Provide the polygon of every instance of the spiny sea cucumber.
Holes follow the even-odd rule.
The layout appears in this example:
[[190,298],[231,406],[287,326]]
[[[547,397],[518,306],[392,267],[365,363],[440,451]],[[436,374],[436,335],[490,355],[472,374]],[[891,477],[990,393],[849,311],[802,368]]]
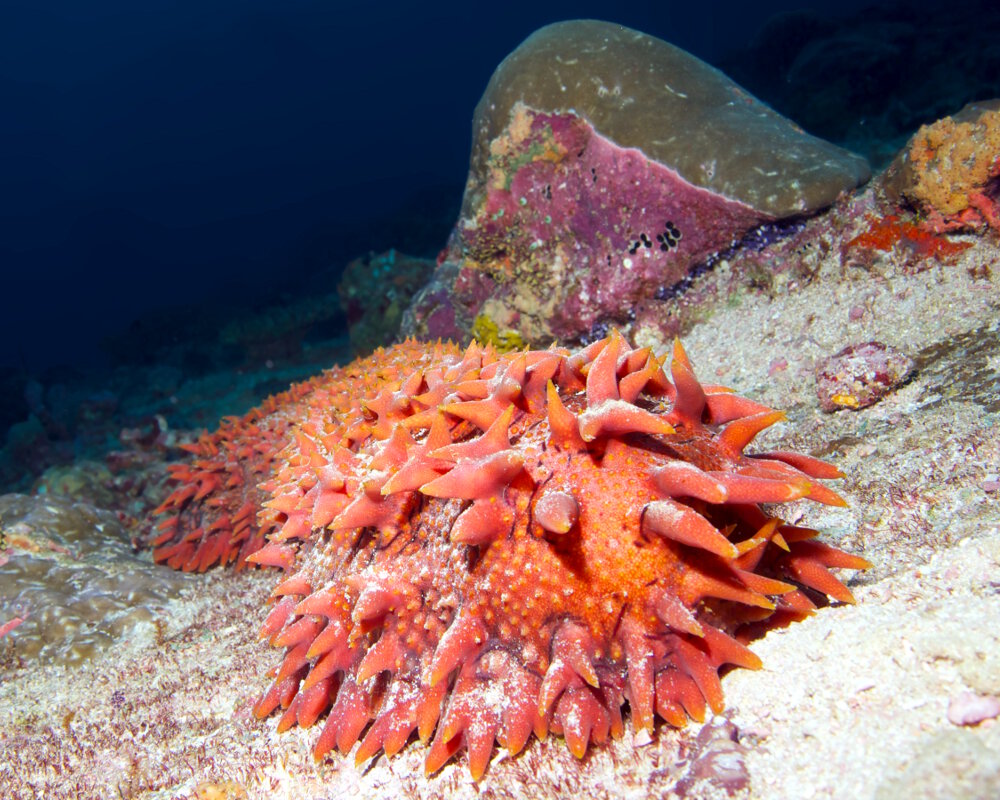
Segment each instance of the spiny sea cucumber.
[[473,777],[484,774],[496,741],[514,755],[535,735],[560,734],[576,756],[624,731],[623,708],[627,701],[634,729],[651,731],[656,716],[677,727],[724,708],[718,670],[726,664],[756,669],[761,662],[745,645],[748,628],[800,618],[830,599],[851,603],[851,594],[830,568],[865,569],[869,563],[816,540],[817,531],[781,522],[771,505],[802,498],[838,506],[844,501],[819,481],[842,476],[837,469],[811,456],[782,451],[744,453],[755,436],[784,415],[718,386],[699,383],[679,342],[669,363],[613,334],[576,352],[556,348],[499,355],[489,347],[405,343],[294,387],[196,443],[194,462],[173,467],[179,487],[163,505],[155,558],[179,568],[204,570],[216,562],[276,566],[285,570],[261,633],[285,654],[255,712],[262,718],[281,708],[279,730],[325,721],[314,748],[318,759],[335,747],[360,761],[401,750],[415,733],[428,747],[425,770],[433,774],[464,746]]

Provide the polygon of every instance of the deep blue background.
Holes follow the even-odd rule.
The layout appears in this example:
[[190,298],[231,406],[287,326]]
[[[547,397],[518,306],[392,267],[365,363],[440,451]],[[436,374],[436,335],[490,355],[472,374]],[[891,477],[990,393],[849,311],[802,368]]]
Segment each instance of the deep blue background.
[[[713,63],[744,43],[769,15],[804,3],[547,2],[460,3],[336,2],[329,0],[4,0],[0,6],[0,247],[3,304],[0,313],[0,364],[38,370],[56,363],[98,364],[98,341],[153,309],[217,297],[259,301],[289,286],[307,292],[311,274],[368,250],[397,245],[372,222],[388,218],[407,204],[458,200],[466,172],[472,111],[495,65],[534,29],[554,20],[587,16],[614,20],[670,40]],[[858,9],[862,2],[838,2],[825,9],[834,14]]]

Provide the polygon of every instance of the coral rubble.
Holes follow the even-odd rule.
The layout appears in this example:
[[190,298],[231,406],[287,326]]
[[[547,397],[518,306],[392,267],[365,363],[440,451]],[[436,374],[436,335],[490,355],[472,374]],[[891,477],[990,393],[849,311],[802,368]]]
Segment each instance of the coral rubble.
[[871,341],[848,346],[837,353],[820,361],[816,369],[817,393],[821,408],[826,412],[846,408],[855,410],[873,405],[908,379],[914,368],[913,359],[896,349],[881,342]]

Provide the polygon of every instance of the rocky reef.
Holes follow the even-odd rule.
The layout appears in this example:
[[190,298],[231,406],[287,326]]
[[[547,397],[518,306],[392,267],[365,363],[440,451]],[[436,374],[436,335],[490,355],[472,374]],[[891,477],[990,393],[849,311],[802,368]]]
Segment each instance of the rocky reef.
[[351,347],[356,355],[367,355],[379,346],[395,341],[398,337],[404,311],[408,308],[414,294],[426,284],[434,267],[434,261],[406,255],[393,249],[384,253],[374,254],[352,260],[345,268],[338,286],[340,305],[347,319]]
[[635,306],[676,286],[692,273],[763,225],[816,212],[869,177],[865,160],[804,133],[705,63],[665,42],[619,26],[595,21],[575,21],[547,26],[526,39],[497,69],[475,111],[470,171],[461,214],[434,280],[413,305],[403,332],[426,337],[467,338],[475,321],[485,315],[498,329],[516,332],[525,342],[583,341],[629,319]]
[[[573,107],[534,105],[518,95],[484,139],[461,218],[430,281],[406,313],[403,328],[431,336],[476,332],[501,348],[409,343],[346,369],[338,366],[206,434],[137,426],[105,471],[88,464],[47,472],[35,495],[0,497],[2,589],[24,590],[0,615],[0,792],[3,796],[176,798],[363,797],[471,798],[673,796],[716,797],[993,798],[1000,792],[1000,604],[995,602],[1000,548],[1000,237],[996,228],[995,104],[986,103],[913,132],[892,168],[863,185],[864,163],[819,143],[845,170],[817,205],[785,211],[698,181]],[[681,586],[694,557],[714,575],[735,546],[742,585],[721,581],[730,598],[654,604],[650,616],[624,614],[625,629],[672,620],[674,650],[643,651],[627,631],[577,613],[602,577],[583,587],[571,543],[611,541],[601,558],[624,557],[641,568],[613,573],[618,586],[645,601],[663,599],[641,578],[643,565],[680,553],[667,571]],[[722,504],[703,475],[761,466],[760,453],[783,453],[786,480],[792,451],[808,473],[781,502],[786,552],[770,530],[763,560],[745,571],[764,521],[746,503]],[[548,295],[585,286],[587,268],[613,245],[651,270],[614,296],[575,301],[586,320],[553,349],[521,353],[533,336],[562,337],[566,321]],[[872,564],[863,572],[782,569],[806,530]],[[758,626],[802,595],[821,601],[817,588],[835,601],[784,630]],[[653,518],[580,528],[601,496],[615,508],[655,506]],[[543,238],[545,188],[557,174],[567,185],[557,234]],[[700,471],[674,467],[644,488],[630,480],[678,450],[692,457]],[[515,651],[523,620],[556,607],[545,638]],[[134,521],[168,496],[160,478],[173,459],[174,491],[155,531]],[[520,691],[535,678],[545,690],[547,737]],[[435,707],[417,677],[432,661],[444,676],[426,688],[459,700]],[[652,283],[688,246],[702,254],[670,281]],[[562,595],[530,571],[543,563],[575,590]],[[253,560],[296,571],[211,569],[219,561],[244,563]],[[722,660],[750,667],[747,644],[766,668],[736,669],[715,681]],[[514,556],[490,561],[497,524],[521,520],[493,551]],[[719,523],[719,540],[671,502]],[[457,624],[474,605],[496,628]],[[206,574],[190,576],[151,563],[153,539],[161,560]],[[466,591],[476,570],[491,574],[490,591]],[[824,487],[823,461],[841,473],[832,496]],[[62,589],[34,585],[45,570],[58,576]],[[602,209],[601,198],[629,199],[648,203]],[[602,73],[597,83],[613,102],[615,83]],[[83,646],[86,668],[62,662]],[[727,422],[720,409],[752,401]],[[161,443],[168,431],[189,455]],[[688,201],[708,216],[683,218]],[[732,102],[759,108],[731,87]],[[667,525],[671,510],[688,524]],[[206,397],[225,382],[204,383]]]

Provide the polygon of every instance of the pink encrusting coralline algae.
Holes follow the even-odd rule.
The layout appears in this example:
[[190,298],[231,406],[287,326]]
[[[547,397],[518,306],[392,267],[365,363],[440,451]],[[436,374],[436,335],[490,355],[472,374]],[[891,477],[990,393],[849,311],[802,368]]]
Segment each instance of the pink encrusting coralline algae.
[[528,343],[592,339],[644,300],[673,293],[691,273],[763,226],[813,213],[869,178],[865,160],[808,134],[761,103],[715,69],[666,42],[614,24],[585,20],[553,24],[537,31],[504,60],[494,74],[475,112],[471,161],[461,215],[432,282],[412,306],[403,332],[425,338],[462,338],[490,330],[511,331]]

